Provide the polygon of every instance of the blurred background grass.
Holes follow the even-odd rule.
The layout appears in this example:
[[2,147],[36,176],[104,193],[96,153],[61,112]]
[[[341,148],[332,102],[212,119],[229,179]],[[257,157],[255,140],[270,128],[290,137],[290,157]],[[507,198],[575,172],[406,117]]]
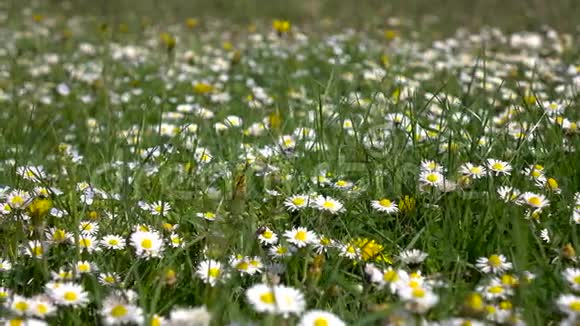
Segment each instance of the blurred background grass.
[[288,19],[296,24],[306,24],[314,26],[321,22],[334,21],[333,26],[356,27],[382,27],[390,17],[406,18],[413,24],[422,24],[429,21],[439,32],[451,32],[459,27],[476,28],[483,26],[496,26],[509,31],[536,30],[547,24],[561,31],[577,32],[580,14],[580,0],[389,0],[165,0],[75,0],[26,1],[8,0],[10,8],[17,11],[24,6],[32,6],[43,11],[54,11],[68,15],[95,15],[120,22],[135,17],[147,17],[161,23],[174,23],[190,17],[198,18],[201,22],[218,19],[237,24],[246,24],[276,18]]

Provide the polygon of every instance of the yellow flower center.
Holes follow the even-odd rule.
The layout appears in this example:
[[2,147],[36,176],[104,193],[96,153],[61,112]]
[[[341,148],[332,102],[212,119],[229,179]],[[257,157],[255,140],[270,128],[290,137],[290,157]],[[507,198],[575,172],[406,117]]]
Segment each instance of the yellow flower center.
[[110,239],[108,242],[110,245],[115,246],[119,244],[119,243],[118,239]]
[[151,321],[150,326],[161,326],[161,321],[159,317],[155,316],[153,317],[152,317]]
[[471,173],[476,174],[480,174],[482,170],[481,171],[481,167],[477,166],[473,167],[470,170]]
[[346,250],[347,252],[351,254],[355,254],[356,252],[356,248],[354,246],[350,245],[349,245]]
[[79,241],[79,246],[82,247],[86,248],[91,246],[92,245],[92,241],[88,238],[81,238]]
[[559,188],[559,186],[556,180],[552,178],[549,178],[547,181],[547,183],[550,189],[554,190]]
[[491,255],[488,259],[488,261],[489,265],[496,268],[501,266],[502,262],[500,257],[497,255]]
[[580,312],[580,301],[576,300],[577,301],[574,301],[569,304],[569,308],[573,311],[576,312]]
[[112,276],[106,276],[104,279],[105,282],[108,283],[113,283],[115,282],[115,278]]
[[76,301],[78,299],[78,295],[75,292],[71,291],[67,291],[66,293],[65,291],[63,298],[67,301]]
[[425,297],[426,293],[426,291],[424,289],[420,288],[414,288],[412,292],[413,297],[420,298],[421,298]]
[[315,319],[313,325],[316,326],[328,326],[329,324],[329,322],[325,319],[322,317],[320,317]]
[[494,294],[499,294],[504,292],[503,287],[498,285],[499,286],[493,286],[488,289],[488,292]]
[[277,253],[279,254],[283,254],[287,253],[288,249],[289,248],[284,247],[280,247],[277,249]]
[[492,167],[493,170],[497,170],[500,171],[504,169],[504,165],[501,163],[497,162],[493,164]]
[[262,235],[263,237],[267,239],[271,239],[273,235],[273,233],[271,231],[267,230],[263,232]]
[[295,239],[301,241],[305,241],[307,238],[307,232],[303,231],[304,230],[300,230],[296,232]]
[[500,302],[500,305],[499,305],[502,310],[510,310],[512,307],[513,306],[511,302],[509,301],[504,301]]
[[39,313],[37,314],[43,315],[47,313],[48,312],[48,308],[45,304],[41,303],[38,303],[40,304],[37,304],[36,311]]
[[14,306],[14,309],[22,312],[27,310],[28,309],[28,305],[27,302],[23,301],[19,301],[21,302],[17,302]]
[[334,203],[330,201],[326,201],[321,205],[325,208],[328,209],[334,209],[335,207],[335,203]]
[[439,178],[438,177],[436,174],[428,174],[426,178],[429,182],[433,183],[437,182]]
[[392,203],[389,199],[381,199],[379,202],[380,205],[384,207],[389,207],[393,204]]
[[87,264],[83,264],[79,265],[79,271],[82,272],[89,272],[90,270],[90,266]]
[[580,275],[575,277],[574,276],[573,283],[578,284],[580,284]]
[[249,264],[247,262],[243,261],[239,263],[238,263],[236,267],[237,269],[242,270],[247,270],[249,268]]
[[148,239],[143,239],[145,240],[142,240],[141,244],[142,248],[147,249],[151,249],[153,245],[153,244],[152,240]]
[[320,239],[320,243],[321,245],[326,246],[330,244],[331,242],[331,240],[329,238],[325,237],[321,237]]
[[300,197],[298,198],[294,198],[292,201],[293,204],[299,206],[304,204],[305,203],[305,199]]
[[65,231],[61,229],[57,229],[53,234],[53,240],[59,242],[61,242],[65,240],[66,238],[66,233]]
[[208,273],[211,278],[215,278],[219,277],[220,273],[220,269],[217,267],[211,267]]
[[347,182],[343,180],[339,180],[336,182],[336,186],[343,187],[347,185]]
[[415,288],[413,289],[419,288],[420,284],[419,282],[415,280],[411,280],[408,284],[408,286],[411,288]]
[[399,278],[397,272],[394,270],[389,270],[383,274],[383,280],[390,283],[397,281]]
[[31,250],[32,254],[35,256],[42,256],[43,254],[43,248],[40,246],[36,246],[38,247],[33,247]]
[[274,304],[275,302],[275,298],[273,293],[272,292],[268,292],[261,295],[260,296],[260,301],[267,304]]
[[12,198],[12,203],[18,205],[20,205],[24,203],[24,199],[20,196],[17,195]]
[[528,203],[533,206],[540,206],[542,202],[540,198],[536,196],[533,196],[528,199]]
[[23,320],[21,319],[13,319],[9,321],[9,325],[12,326],[20,326],[24,325]]
[[125,306],[121,305],[118,305],[113,308],[112,307],[111,313],[110,313],[112,317],[119,318],[125,316],[128,312],[127,308]]

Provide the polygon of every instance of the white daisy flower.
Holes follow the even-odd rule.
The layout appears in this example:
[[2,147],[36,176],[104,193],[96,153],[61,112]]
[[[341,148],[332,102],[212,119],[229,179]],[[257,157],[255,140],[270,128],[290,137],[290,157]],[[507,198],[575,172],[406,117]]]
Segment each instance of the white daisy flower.
[[431,186],[438,186],[444,182],[444,177],[441,173],[434,171],[422,171],[419,176],[419,182],[424,185]]
[[225,270],[221,263],[214,260],[207,260],[200,262],[195,272],[196,275],[205,283],[211,286],[215,286],[218,281],[223,281],[229,278],[229,274]]
[[12,263],[11,265],[10,261],[4,259],[0,259],[0,272],[7,272],[11,270],[12,268]]
[[114,294],[112,294],[103,300],[103,305],[100,311],[100,315],[102,316],[102,320],[105,325],[113,325],[136,324],[141,323],[143,320],[142,310],[138,307],[128,302],[125,299]]
[[126,243],[125,239],[118,235],[106,235],[101,239],[100,244],[103,247],[107,249],[116,250],[121,250],[125,248],[126,244]]
[[305,247],[306,246],[315,243],[317,240],[316,234],[314,232],[310,231],[303,227],[297,227],[299,228],[294,228],[285,232],[284,235],[288,242],[299,248]]
[[160,257],[164,249],[163,241],[159,233],[155,231],[137,231],[132,234],[130,240],[131,244],[135,249],[137,256],[145,258]]
[[118,275],[114,273],[103,273],[99,274],[98,280],[100,284],[105,285],[112,286],[117,285],[120,281],[120,279]]
[[546,198],[544,195],[531,193],[532,192],[526,192],[522,194],[521,194],[518,200],[521,204],[525,204],[535,209],[541,209],[545,207],[549,206],[550,202]]
[[260,242],[264,245],[273,245],[277,243],[278,242],[278,238],[277,234],[267,227],[266,227],[259,231],[262,231],[258,234],[258,238]]
[[399,210],[396,203],[388,199],[384,198],[383,199],[371,201],[371,207],[376,210],[380,212],[383,212],[389,214],[393,214],[398,212]]
[[89,298],[88,293],[84,290],[83,286],[78,284],[72,283],[62,283],[57,286],[53,288],[48,288],[48,294],[54,301],[57,305],[68,306],[84,306],[89,303]]
[[197,326],[209,326],[211,321],[212,316],[204,305],[199,307],[191,308],[181,308],[173,309],[170,313],[169,318],[168,325],[173,326],[184,326],[188,325]]
[[479,165],[475,165],[469,162],[464,164],[460,167],[460,173],[464,175],[474,179],[478,179],[486,175],[487,173],[486,168],[483,166]]
[[409,249],[411,250],[406,250],[401,252],[399,255],[399,260],[405,264],[408,265],[419,264],[421,263],[427,258],[428,254],[417,249]]
[[487,159],[487,168],[490,174],[497,176],[502,175],[510,175],[512,169],[511,165],[507,162],[499,160],[493,159]]
[[310,201],[310,197],[307,195],[300,194],[296,195],[293,195],[287,198],[283,203],[289,211],[297,211],[303,209],[307,207],[311,204]]
[[11,312],[19,316],[21,316],[30,315],[32,310],[32,300],[29,298],[24,297],[19,295],[14,295],[14,297],[9,301],[8,306]]
[[328,196],[319,196],[315,198],[314,203],[314,207],[320,210],[325,211],[326,211],[332,214],[336,214],[344,211],[344,207],[342,203]]
[[43,319],[47,317],[55,314],[57,309],[48,297],[44,295],[39,295],[32,298],[31,303],[31,314],[36,317]]
[[576,268],[571,268],[569,267],[564,270],[562,274],[563,274],[564,279],[568,282],[571,288],[575,291],[580,291],[580,269]]
[[320,310],[310,310],[305,313],[299,321],[298,326],[318,326],[322,325],[331,326],[346,326],[346,323],[344,322],[338,317],[332,313]]
[[481,257],[477,259],[476,266],[484,273],[491,273],[498,274],[505,271],[512,269],[512,263],[508,262],[507,261],[506,257],[500,254],[494,254],[488,257]]
[[568,314],[568,316],[577,318],[580,314],[580,296],[569,294],[563,294],[559,296],[556,302],[559,309],[564,313]]
[[517,202],[518,199],[520,195],[520,191],[517,189],[507,186],[502,186],[497,189],[497,192],[500,198],[501,199],[506,202]]

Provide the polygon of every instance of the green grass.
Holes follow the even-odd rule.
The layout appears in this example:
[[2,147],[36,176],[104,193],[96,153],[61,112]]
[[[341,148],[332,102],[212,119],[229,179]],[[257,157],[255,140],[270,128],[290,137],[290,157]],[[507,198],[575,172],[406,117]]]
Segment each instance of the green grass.
[[[404,317],[407,322],[445,320],[455,317],[489,320],[484,311],[473,311],[465,299],[492,280],[475,265],[479,258],[502,253],[514,267],[504,274],[519,278],[518,286],[504,288],[514,293],[501,299],[486,299],[486,305],[513,304],[511,316],[532,325],[546,325],[566,318],[555,302],[561,294],[574,293],[561,274],[567,268],[578,268],[577,257],[568,248],[579,248],[578,227],[571,219],[580,177],[577,127],[561,127],[545,109],[553,101],[566,107],[561,116],[571,123],[578,120],[577,87],[578,44],[565,44],[566,32],[572,33],[577,2],[564,0],[548,8],[543,2],[460,1],[392,3],[371,0],[363,6],[354,1],[272,2],[142,2],[71,2],[67,8],[35,4],[27,13],[21,4],[5,3],[6,27],[2,32],[5,48],[0,54],[0,184],[10,188],[0,194],[5,211],[0,217],[0,258],[12,263],[12,270],[0,272],[0,287],[29,298],[39,295],[58,269],[73,269],[80,261],[89,261],[100,269],[72,280],[89,292],[90,301],[84,308],[61,307],[45,320],[52,325],[104,324],[101,314],[115,288],[137,291],[136,305],[148,323],[153,313],[166,316],[180,307],[207,306],[215,325],[252,322],[265,325],[296,325],[303,312],[286,319],[279,315],[260,313],[246,299],[246,290],[258,283],[279,283],[300,290],[306,299],[306,310],[318,309],[334,313],[350,325],[380,325],[411,309],[402,297],[372,283],[365,271],[369,264],[409,272],[420,271],[427,281],[444,285],[423,287],[438,296],[438,303],[426,311]],[[96,239],[115,233],[128,241],[141,224],[159,232],[166,243],[160,258],[141,259],[129,241],[124,249],[87,252],[79,247],[81,221],[95,221],[99,226]],[[497,31],[495,38],[479,45],[462,36],[455,37],[458,47],[444,51],[432,43],[464,26],[476,33],[482,25],[498,26],[507,31],[538,30],[543,22],[558,27],[558,42],[541,33],[544,45],[537,49],[513,46],[498,39],[511,36]],[[285,258],[274,260],[256,236],[267,226],[285,243],[284,232],[300,226],[335,240],[337,246],[320,255],[310,245]],[[329,196],[344,204],[344,211],[335,215],[311,207],[291,212],[283,203],[291,195],[314,193]],[[465,185],[459,169],[466,162],[485,165],[487,159],[504,160],[514,168],[508,176],[484,176]],[[13,190],[24,190],[34,198],[37,185],[62,190],[46,196],[64,217],[35,212],[36,202],[17,210]],[[496,192],[502,185],[545,196],[550,201],[537,218],[529,218],[530,205],[503,201]],[[285,269],[276,276],[266,272],[243,276],[227,264],[233,255],[260,257],[265,265],[279,262]],[[340,254],[339,244],[347,246],[360,238],[376,241],[389,262],[365,255],[352,259]],[[196,275],[197,265],[210,258],[223,263],[231,277],[213,287]],[[420,179],[422,161],[432,159],[444,167],[445,185],[423,188]],[[541,164],[543,177],[556,179],[560,190],[537,184],[524,169]],[[429,255],[422,264],[406,264],[398,255],[406,249],[419,249]],[[390,215],[373,210],[371,201],[387,198],[398,204],[400,212]],[[46,241],[49,245],[40,259],[25,254],[29,240]],[[139,208],[141,202],[168,202],[172,210],[157,215]],[[17,168],[41,165],[47,174],[36,180],[26,180]],[[84,203],[78,185],[85,182],[106,194]],[[293,24],[289,33],[274,33],[270,25],[273,18],[288,18]],[[173,231],[183,239],[183,248],[172,248],[164,222],[179,226]],[[70,232],[70,243],[51,243],[52,227]],[[99,284],[99,273],[115,272],[121,281],[113,286]],[[187,103],[214,113],[210,119],[191,112],[178,112]],[[241,118],[244,125],[215,130],[230,114]],[[318,177],[353,182],[348,190],[316,181]],[[15,318],[15,311],[7,303],[0,308],[0,318]],[[385,119],[393,114],[404,115],[409,122],[397,125]],[[281,137],[294,134],[295,147],[287,151]],[[407,18],[401,27],[385,23],[392,16]],[[313,135],[305,141],[296,135],[299,128],[308,128]],[[198,162],[202,148],[212,155],[209,163]],[[199,26],[188,28],[184,21],[191,16],[199,19]],[[395,41],[384,38],[386,28],[398,31]],[[204,211],[218,215],[214,222],[198,217]],[[421,17],[436,15],[440,21],[429,25]],[[208,84],[210,92],[196,92],[194,85]],[[259,136],[247,128],[264,122]],[[539,237],[542,229],[549,230],[550,243]],[[92,45],[93,53],[79,50],[84,42]],[[528,284],[524,280],[527,270],[537,277]],[[519,112],[499,121],[515,105]],[[67,95],[58,92],[63,82],[71,91]],[[255,22],[255,33],[246,27]],[[520,129],[523,139],[513,136]]]

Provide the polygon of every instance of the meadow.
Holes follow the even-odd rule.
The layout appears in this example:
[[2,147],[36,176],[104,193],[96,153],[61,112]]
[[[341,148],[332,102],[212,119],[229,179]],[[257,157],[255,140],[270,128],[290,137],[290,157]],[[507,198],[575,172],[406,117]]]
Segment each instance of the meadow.
[[575,22],[580,6],[576,1],[462,1],[354,2],[312,1],[162,2],[148,1],[5,2],[0,5],[0,325],[314,325],[580,325],[580,163],[579,144],[580,36]]

